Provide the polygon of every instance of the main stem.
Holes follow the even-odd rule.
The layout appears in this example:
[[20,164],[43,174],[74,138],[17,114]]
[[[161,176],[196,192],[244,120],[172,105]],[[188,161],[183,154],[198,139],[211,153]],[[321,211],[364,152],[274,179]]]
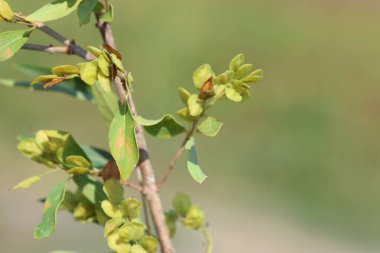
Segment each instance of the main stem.
[[[146,199],[148,203],[153,222],[156,230],[162,253],[174,253],[174,249],[170,237],[169,231],[166,225],[164,213],[161,200],[159,195],[153,168],[148,152],[148,149],[145,137],[144,130],[141,125],[137,125],[136,130],[136,137],[139,148],[140,155],[139,168],[141,172]],[[118,77],[115,80],[116,89],[120,103],[124,103],[128,102],[131,113],[135,116],[137,116],[137,111],[131,92],[128,92],[128,97],[125,88],[128,89],[128,85],[124,86],[123,82]],[[110,24],[106,22],[102,22],[98,18],[97,26],[101,33],[105,43],[116,49],[116,46]]]

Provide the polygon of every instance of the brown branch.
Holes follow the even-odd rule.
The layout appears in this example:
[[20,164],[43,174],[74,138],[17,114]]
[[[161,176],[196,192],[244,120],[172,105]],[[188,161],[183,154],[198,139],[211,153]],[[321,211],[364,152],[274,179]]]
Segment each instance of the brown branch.
[[[147,146],[142,126],[137,125],[136,130],[136,137],[138,145],[140,149],[140,159],[139,164],[144,186],[144,191],[149,207],[160,245],[162,253],[174,253],[174,249],[171,241],[169,232],[167,227],[160,197],[159,195],[154,173],[150,158],[149,158]],[[115,81],[116,89],[120,102],[123,103],[128,102],[131,112],[135,116],[137,116],[137,110],[131,94],[128,90],[128,84],[124,85],[120,78],[116,78]],[[97,26],[103,38],[105,43],[109,44],[111,47],[116,48],[110,24],[106,22],[102,22],[97,15]]]

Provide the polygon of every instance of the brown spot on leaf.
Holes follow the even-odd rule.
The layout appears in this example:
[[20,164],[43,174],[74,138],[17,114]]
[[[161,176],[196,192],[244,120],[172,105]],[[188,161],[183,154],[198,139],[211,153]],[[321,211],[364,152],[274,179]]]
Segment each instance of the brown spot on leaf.
[[5,51],[5,55],[8,59],[9,58],[12,56],[12,50],[9,48],[8,47]]
[[44,209],[52,208],[51,207],[51,203],[49,201],[45,201],[44,205]]

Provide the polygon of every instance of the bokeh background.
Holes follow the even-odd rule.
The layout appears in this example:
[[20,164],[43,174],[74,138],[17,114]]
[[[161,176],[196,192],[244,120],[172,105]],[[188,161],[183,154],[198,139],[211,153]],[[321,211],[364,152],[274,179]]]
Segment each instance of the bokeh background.
[[[219,137],[212,140],[199,136],[197,142],[200,162],[209,178],[204,184],[198,185],[191,180],[185,168],[185,161],[181,160],[162,192],[166,208],[170,206],[170,200],[178,190],[191,193],[193,201],[205,208],[212,230],[216,246],[215,252],[316,253],[325,252],[360,253],[380,251],[380,71],[380,35],[379,0],[326,0],[312,1],[290,0],[253,0],[133,1],[115,1],[116,17],[113,26],[118,46],[135,78],[135,97],[140,113],[148,118],[157,118],[167,112],[173,113],[182,106],[176,92],[178,86],[192,87],[191,74],[202,63],[211,63],[217,73],[224,71],[230,58],[240,52],[245,53],[248,61],[265,70],[265,81],[253,87],[253,98],[244,104],[223,103],[212,111],[225,124]],[[33,240],[33,227],[39,223],[42,206],[36,199],[46,196],[55,183],[62,179],[61,175],[47,175],[40,184],[30,189],[11,192],[7,190],[22,179],[43,172],[44,168],[22,157],[16,151],[16,135],[43,129],[60,129],[70,131],[78,141],[107,148],[106,127],[94,106],[59,94],[29,92],[25,90],[0,87],[0,180],[0,238],[1,252],[8,253],[22,252],[39,253],[58,249],[75,250],[82,253],[100,253],[108,251],[100,227],[93,225],[79,225],[66,213],[60,213],[56,232],[49,240]],[[18,53],[10,62],[0,64],[0,78],[28,79],[13,68],[11,62],[27,63],[46,66],[79,62],[77,57],[43,55],[27,51]],[[50,25],[82,45],[97,45],[102,42],[92,24],[80,28],[74,14]],[[162,174],[182,138],[166,141],[149,138],[152,158],[158,175]],[[175,240],[177,252],[184,253],[203,252],[202,236],[181,228]],[[47,2],[42,0],[26,1],[10,1],[14,9],[27,13]],[[32,42],[57,43],[36,31],[32,37]],[[15,27],[0,25],[1,32]]]

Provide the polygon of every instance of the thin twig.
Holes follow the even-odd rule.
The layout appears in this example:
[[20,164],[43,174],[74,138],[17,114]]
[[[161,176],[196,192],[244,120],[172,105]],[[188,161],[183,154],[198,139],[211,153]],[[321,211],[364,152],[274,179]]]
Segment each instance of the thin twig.
[[193,135],[196,129],[197,123],[198,125],[199,119],[192,124],[192,128],[191,129],[186,136],[184,140],[179,148],[176,153],[169,165],[162,178],[157,185],[160,190],[162,186],[163,186],[174,168],[178,160],[182,154],[185,149],[186,144]]
[[127,182],[123,183],[123,185],[134,189],[142,193],[144,192],[144,188],[139,185],[137,185],[131,182]]

